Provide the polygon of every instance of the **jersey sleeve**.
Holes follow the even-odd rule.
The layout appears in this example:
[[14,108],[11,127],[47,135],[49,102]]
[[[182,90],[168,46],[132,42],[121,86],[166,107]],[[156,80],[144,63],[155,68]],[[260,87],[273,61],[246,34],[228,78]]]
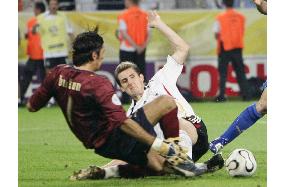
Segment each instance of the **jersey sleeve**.
[[53,89],[56,79],[55,73],[56,75],[56,69],[52,69],[48,74],[41,85],[34,93],[30,98],[29,101],[30,104],[33,109],[38,110],[45,106],[50,99],[53,95]]
[[161,81],[166,83],[167,84],[172,84],[176,85],[177,80],[181,73],[184,66],[178,63],[169,55],[168,54],[167,61],[167,62],[162,69],[159,70],[153,78],[159,78],[160,80]]
[[123,108],[121,104],[121,102],[117,95],[116,95],[112,85],[108,80],[106,80],[99,83],[96,82],[96,87],[95,85],[94,93],[96,100],[96,101],[101,107],[108,120],[108,124],[114,126],[118,127],[127,119],[125,110]]

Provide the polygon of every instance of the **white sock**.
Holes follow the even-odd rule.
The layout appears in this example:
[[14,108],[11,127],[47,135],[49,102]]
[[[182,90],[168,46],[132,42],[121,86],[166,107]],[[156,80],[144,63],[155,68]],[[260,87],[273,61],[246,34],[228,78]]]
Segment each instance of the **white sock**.
[[192,157],[192,141],[188,134],[187,135],[186,131],[182,130],[179,130],[180,144],[182,146],[187,148],[188,150],[187,154],[191,159]]
[[119,170],[118,166],[112,166],[110,167],[104,168],[105,172],[105,179],[119,177]]
[[51,97],[49,101],[50,104],[55,104],[55,100],[54,97]]

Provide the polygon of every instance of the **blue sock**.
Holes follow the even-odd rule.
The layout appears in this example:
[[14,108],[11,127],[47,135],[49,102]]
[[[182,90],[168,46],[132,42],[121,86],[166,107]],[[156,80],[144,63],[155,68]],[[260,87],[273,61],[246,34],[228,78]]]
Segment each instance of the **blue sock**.
[[226,131],[221,136],[221,138],[225,139],[225,141],[224,143],[226,144],[232,141],[244,131],[253,125],[256,121],[262,117],[262,115],[256,111],[256,104],[253,104],[245,109],[234,121]]

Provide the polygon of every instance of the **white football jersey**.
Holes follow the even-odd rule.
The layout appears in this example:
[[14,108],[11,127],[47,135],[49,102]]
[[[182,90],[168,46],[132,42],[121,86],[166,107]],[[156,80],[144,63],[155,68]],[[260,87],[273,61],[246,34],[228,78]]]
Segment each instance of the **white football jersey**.
[[195,115],[195,114],[191,106],[185,99],[181,94],[176,85],[178,77],[179,77],[182,71],[183,67],[183,65],[179,64],[170,56],[167,57],[167,62],[162,69],[161,69],[156,73],[145,87],[145,89],[142,97],[136,103],[133,99],[127,113],[128,116],[132,114],[142,107],[146,104],[152,101],[156,98],[162,95],[168,95],[172,96],[175,100],[178,107],[178,117],[184,117],[188,116]]
[[[135,112],[146,104],[152,101],[156,98],[162,95],[168,95],[172,96],[175,100],[178,107],[178,117],[187,117],[195,114],[191,106],[185,99],[181,94],[176,85],[177,80],[181,73],[183,68],[183,65],[177,63],[172,57],[168,55],[167,62],[164,67],[157,72],[148,83],[140,100],[136,101],[132,100],[132,102],[127,112],[127,116],[129,116]],[[158,123],[154,128],[155,132],[157,133],[157,137],[164,139],[163,133]]]

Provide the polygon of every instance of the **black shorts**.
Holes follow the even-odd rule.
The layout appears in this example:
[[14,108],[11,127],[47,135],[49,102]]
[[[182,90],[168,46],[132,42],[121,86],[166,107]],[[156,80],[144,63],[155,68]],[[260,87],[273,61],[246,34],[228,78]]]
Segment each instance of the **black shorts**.
[[62,64],[66,64],[66,58],[68,57],[58,57],[54,58],[47,58],[44,60],[44,64],[46,68],[50,69],[57,66],[57,65]]
[[[123,132],[120,128],[116,128],[110,135],[107,139],[105,143],[100,147],[95,150],[96,153],[102,156],[113,159],[117,159],[125,161],[131,164],[144,166],[147,165],[148,160],[147,158],[147,154],[150,148],[150,146],[140,142],[139,141]],[[138,123],[143,129],[149,133],[154,136],[156,136],[153,126],[148,120],[145,115],[143,108],[142,108],[135,112],[131,118],[132,119]]]
[[189,121],[193,124],[196,129],[198,136],[197,142],[193,145],[192,150],[192,158],[195,163],[197,161],[208,151],[209,147],[208,137],[207,130],[206,126],[202,120],[199,122],[192,121],[190,117],[188,118],[184,118]]

